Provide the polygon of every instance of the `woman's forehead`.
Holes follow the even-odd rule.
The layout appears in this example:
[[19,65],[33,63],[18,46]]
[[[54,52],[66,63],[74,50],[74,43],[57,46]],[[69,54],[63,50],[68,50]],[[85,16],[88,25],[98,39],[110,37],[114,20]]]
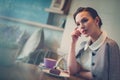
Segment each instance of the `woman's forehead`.
[[76,22],[78,20],[82,20],[80,19],[87,17],[85,18],[90,17],[91,17],[90,13],[86,11],[81,11],[83,12],[79,12],[76,16]]

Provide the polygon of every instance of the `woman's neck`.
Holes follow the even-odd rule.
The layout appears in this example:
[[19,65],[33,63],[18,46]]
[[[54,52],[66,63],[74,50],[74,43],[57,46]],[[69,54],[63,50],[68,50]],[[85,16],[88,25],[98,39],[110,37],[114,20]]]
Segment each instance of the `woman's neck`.
[[91,35],[91,44],[97,40],[100,36],[102,33],[102,32],[103,31],[100,30],[96,31],[93,35],[92,37]]

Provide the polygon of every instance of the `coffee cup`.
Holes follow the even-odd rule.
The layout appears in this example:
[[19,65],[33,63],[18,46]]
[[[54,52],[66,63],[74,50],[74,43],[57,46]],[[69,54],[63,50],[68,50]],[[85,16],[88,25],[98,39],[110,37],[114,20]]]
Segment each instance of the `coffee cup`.
[[47,68],[53,68],[56,64],[57,61],[54,59],[48,58],[44,58],[44,66]]

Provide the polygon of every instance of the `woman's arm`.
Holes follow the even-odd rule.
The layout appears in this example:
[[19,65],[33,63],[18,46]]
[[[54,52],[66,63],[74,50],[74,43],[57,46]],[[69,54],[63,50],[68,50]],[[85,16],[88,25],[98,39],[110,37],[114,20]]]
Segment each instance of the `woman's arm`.
[[74,74],[78,72],[80,68],[80,67],[77,62],[76,59],[76,55],[75,51],[76,47],[76,44],[78,40],[79,36],[81,36],[81,34],[79,30],[78,31],[78,27],[76,27],[72,33],[71,35],[72,39],[71,45],[70,52],[68,55],[67,63],[68,69],[70,74]]
[[107,70],[109,70],[108,75],[109,80],[120,80],[120,75],[119,77],[120,73],[120,50],[118,45],[116,44],[118,43],[111,41],[113,42],[111,42],[108,44],[109,48],[108,56],[109,58],[109,62],[108,60],[109,66],[108,64],[109,69]]
[[76,44],[74,43],[71,44],[71,49],[69,54],[68,55],[67,63],[69,72],[70,74],[74,74],[78,72],[80,70],[80,66],[78,64],[76,60],[75,50]]
[[83,78],[88,80],[92,80],[92,73],[90,71],[86,71],[79,65],[81,64],[78,64],[76,60],[75,49],[76,44],[72,43],[71,45],[71,49],[69,54],[68,57],[68,69],[70,74],[74,74],[79,73],[77,75]]

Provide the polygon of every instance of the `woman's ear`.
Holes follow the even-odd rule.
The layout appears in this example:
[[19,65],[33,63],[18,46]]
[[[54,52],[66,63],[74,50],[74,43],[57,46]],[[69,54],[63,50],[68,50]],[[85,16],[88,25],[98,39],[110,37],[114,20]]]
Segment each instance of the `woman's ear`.
[[99,25],[100,20],[98,16],[97,18],[96,16],[95,21],[97,25],[98,27]]

